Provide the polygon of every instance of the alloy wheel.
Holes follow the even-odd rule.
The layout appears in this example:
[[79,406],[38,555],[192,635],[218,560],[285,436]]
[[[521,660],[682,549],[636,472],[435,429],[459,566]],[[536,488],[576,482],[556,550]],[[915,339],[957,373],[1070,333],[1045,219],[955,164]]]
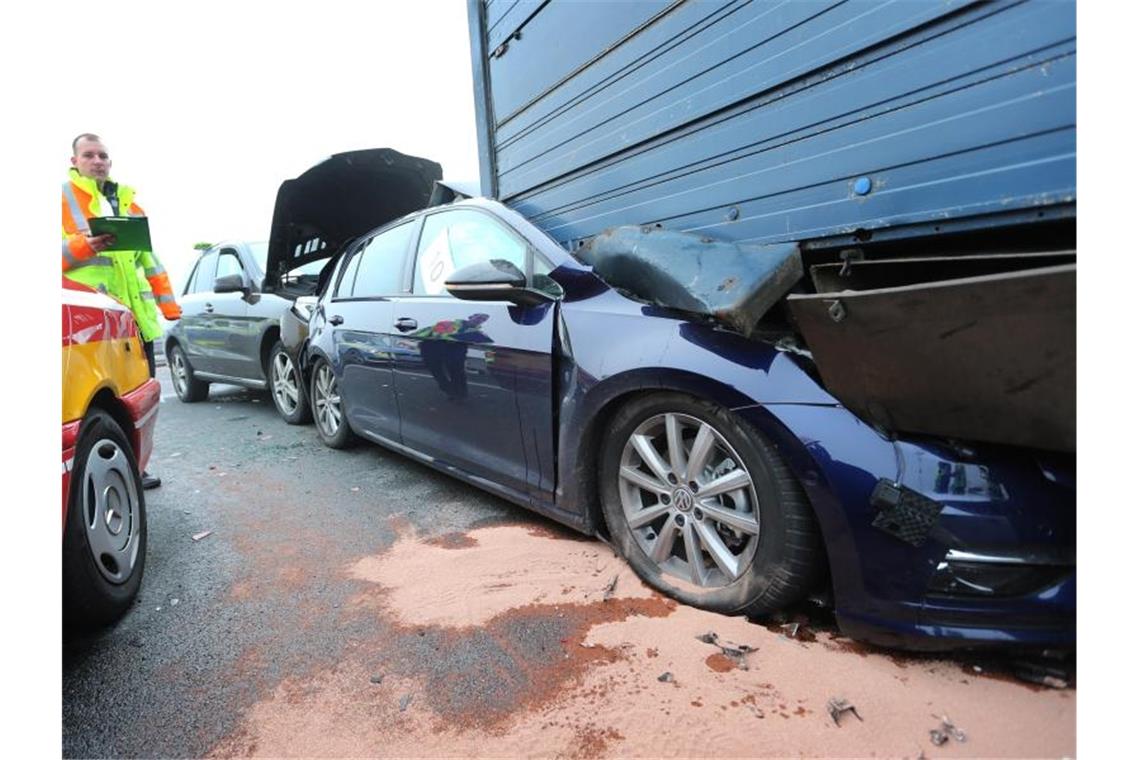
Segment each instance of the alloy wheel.
[[314,403],[316,420],[326,437],[331,438],[337,434],[340,428],[342,416],[340,395],[332,368],[327,364],[321,363],[316,372]]
[[753,480],[742,458],[712,425],[691,415],[667,413],[648,418],[633,431],[623,448],[618,477],[618,488],[625,517],[637,544],[662,572],[708,589],[728,585],[748,571],[760,540],[759,506]]
[[117,443],[109,439],[101,439],[90,449],[84,471],[82,508],[88,546],[97,568],[106,580],[114,584],[122,584],[129,579],[139,558],[141,523],[141,504],[130,459]]
[[176,349],[171,352],[170,363],[172,379],[177,394],[181,397],[185,395],[188,387],[188,368],[183,354],[180,349]]
[[274,356],[271,373],[272,389],[276,403],[283,414],[290,415],[296,411],[299,403],[299,383],[294,364],[286,353],[280,352]]

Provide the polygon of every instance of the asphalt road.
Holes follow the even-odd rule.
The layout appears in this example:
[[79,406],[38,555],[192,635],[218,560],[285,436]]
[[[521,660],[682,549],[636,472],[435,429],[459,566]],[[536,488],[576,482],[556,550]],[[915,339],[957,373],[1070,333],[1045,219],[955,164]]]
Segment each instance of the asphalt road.
[[[497,754],[584,757],[615,755],[919,755],[1058,756],[1075,753],[1075,689],[1030,688],[979,664],[868,651],[814,620],[790,631],[679,607],[644,588],[606,546],[374,445],[336,452],[321,445],[312,426],[286,426],[265,393],[215,385],[207,402],[183,405],[173,394],[167,369],[160,368],[163,396],[150,471],[164,480],[161,488],[147,493],[149,540],[144,581],[136,606],[114,627],[90,636],[65,631],[63,658],[63,752],[65,757],[332,756]],[[969,743],[932,747],[933,713],[950,715],[969,731]],[[753,647],[750,670],[696,636],[710,630]],[[850,699],[861,715],[833,723],[826,705],[834,695]]]
[[[518,520],[549,524],[498,499],[373,445],[340,452],[323,447],[311,426],[289,426],[279,419],[268,394],[215,384],[207,402],[183,405],[174,394],[166,368],[158,369],[163,393],[150,472],[162,478],[162,488],[147,492],[148,544],[144,581],[136,605],[117,626],[92,637],[65,632],[63,659],[63,750],[66,757],[150,756],[200,756],[236,729],[242,710],[259,697],[264,686],[310,669],[314,662],[336,661],[350,637],[345,629],[310,624],[297,636],[299,620],[315,621],[334,614],[354,591],[352,584],[334,582],[333,573],[343,559],[373,554],[390,545],[405,520],[425,537]],[[196,542],[191,537],[205,531],[212,534]]]

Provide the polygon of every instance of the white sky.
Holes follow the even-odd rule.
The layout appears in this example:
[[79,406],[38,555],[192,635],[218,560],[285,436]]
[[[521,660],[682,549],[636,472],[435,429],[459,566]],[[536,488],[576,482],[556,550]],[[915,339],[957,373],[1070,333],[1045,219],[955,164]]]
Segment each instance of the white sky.
[[121,96],[93,104],[88,112],[58,125],[60,182],[69,164],[71,138],[86,130],[102,136],[113,160],[112,179],[135,187],[149,218],[155,249],[179,290],[194,260],[193,243],[233,239],[267,239],[278,185],[334,152],[385,146],[440,162],[448,179],[478,180],[470,51],[465,3],[460,0],[430,2],[306,3],[296,7],[235,2],[196,4],[177,14],[157,11],[147,4],[132,4],[130,25],[108,24],[108,48],[131,51],[130,85],[112,90]]

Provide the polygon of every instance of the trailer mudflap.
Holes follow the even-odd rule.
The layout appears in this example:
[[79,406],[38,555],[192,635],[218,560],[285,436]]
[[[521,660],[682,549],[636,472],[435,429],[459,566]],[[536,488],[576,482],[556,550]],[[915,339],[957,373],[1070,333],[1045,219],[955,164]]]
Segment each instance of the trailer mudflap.
[[828,391],[863,419],[886,430],[1075,452],[1076,442],[1076,263],[869,290],[790,295],[787,301]]

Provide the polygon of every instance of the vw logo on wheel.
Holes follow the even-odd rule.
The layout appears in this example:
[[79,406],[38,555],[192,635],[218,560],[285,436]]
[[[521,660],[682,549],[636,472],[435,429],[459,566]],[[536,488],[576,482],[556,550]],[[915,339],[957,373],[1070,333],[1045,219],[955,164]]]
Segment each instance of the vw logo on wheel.
[[674,491],[673,498],[674,505],[682,512],[687,512],[693,507],[693,497],[690,491],[682,488]]

